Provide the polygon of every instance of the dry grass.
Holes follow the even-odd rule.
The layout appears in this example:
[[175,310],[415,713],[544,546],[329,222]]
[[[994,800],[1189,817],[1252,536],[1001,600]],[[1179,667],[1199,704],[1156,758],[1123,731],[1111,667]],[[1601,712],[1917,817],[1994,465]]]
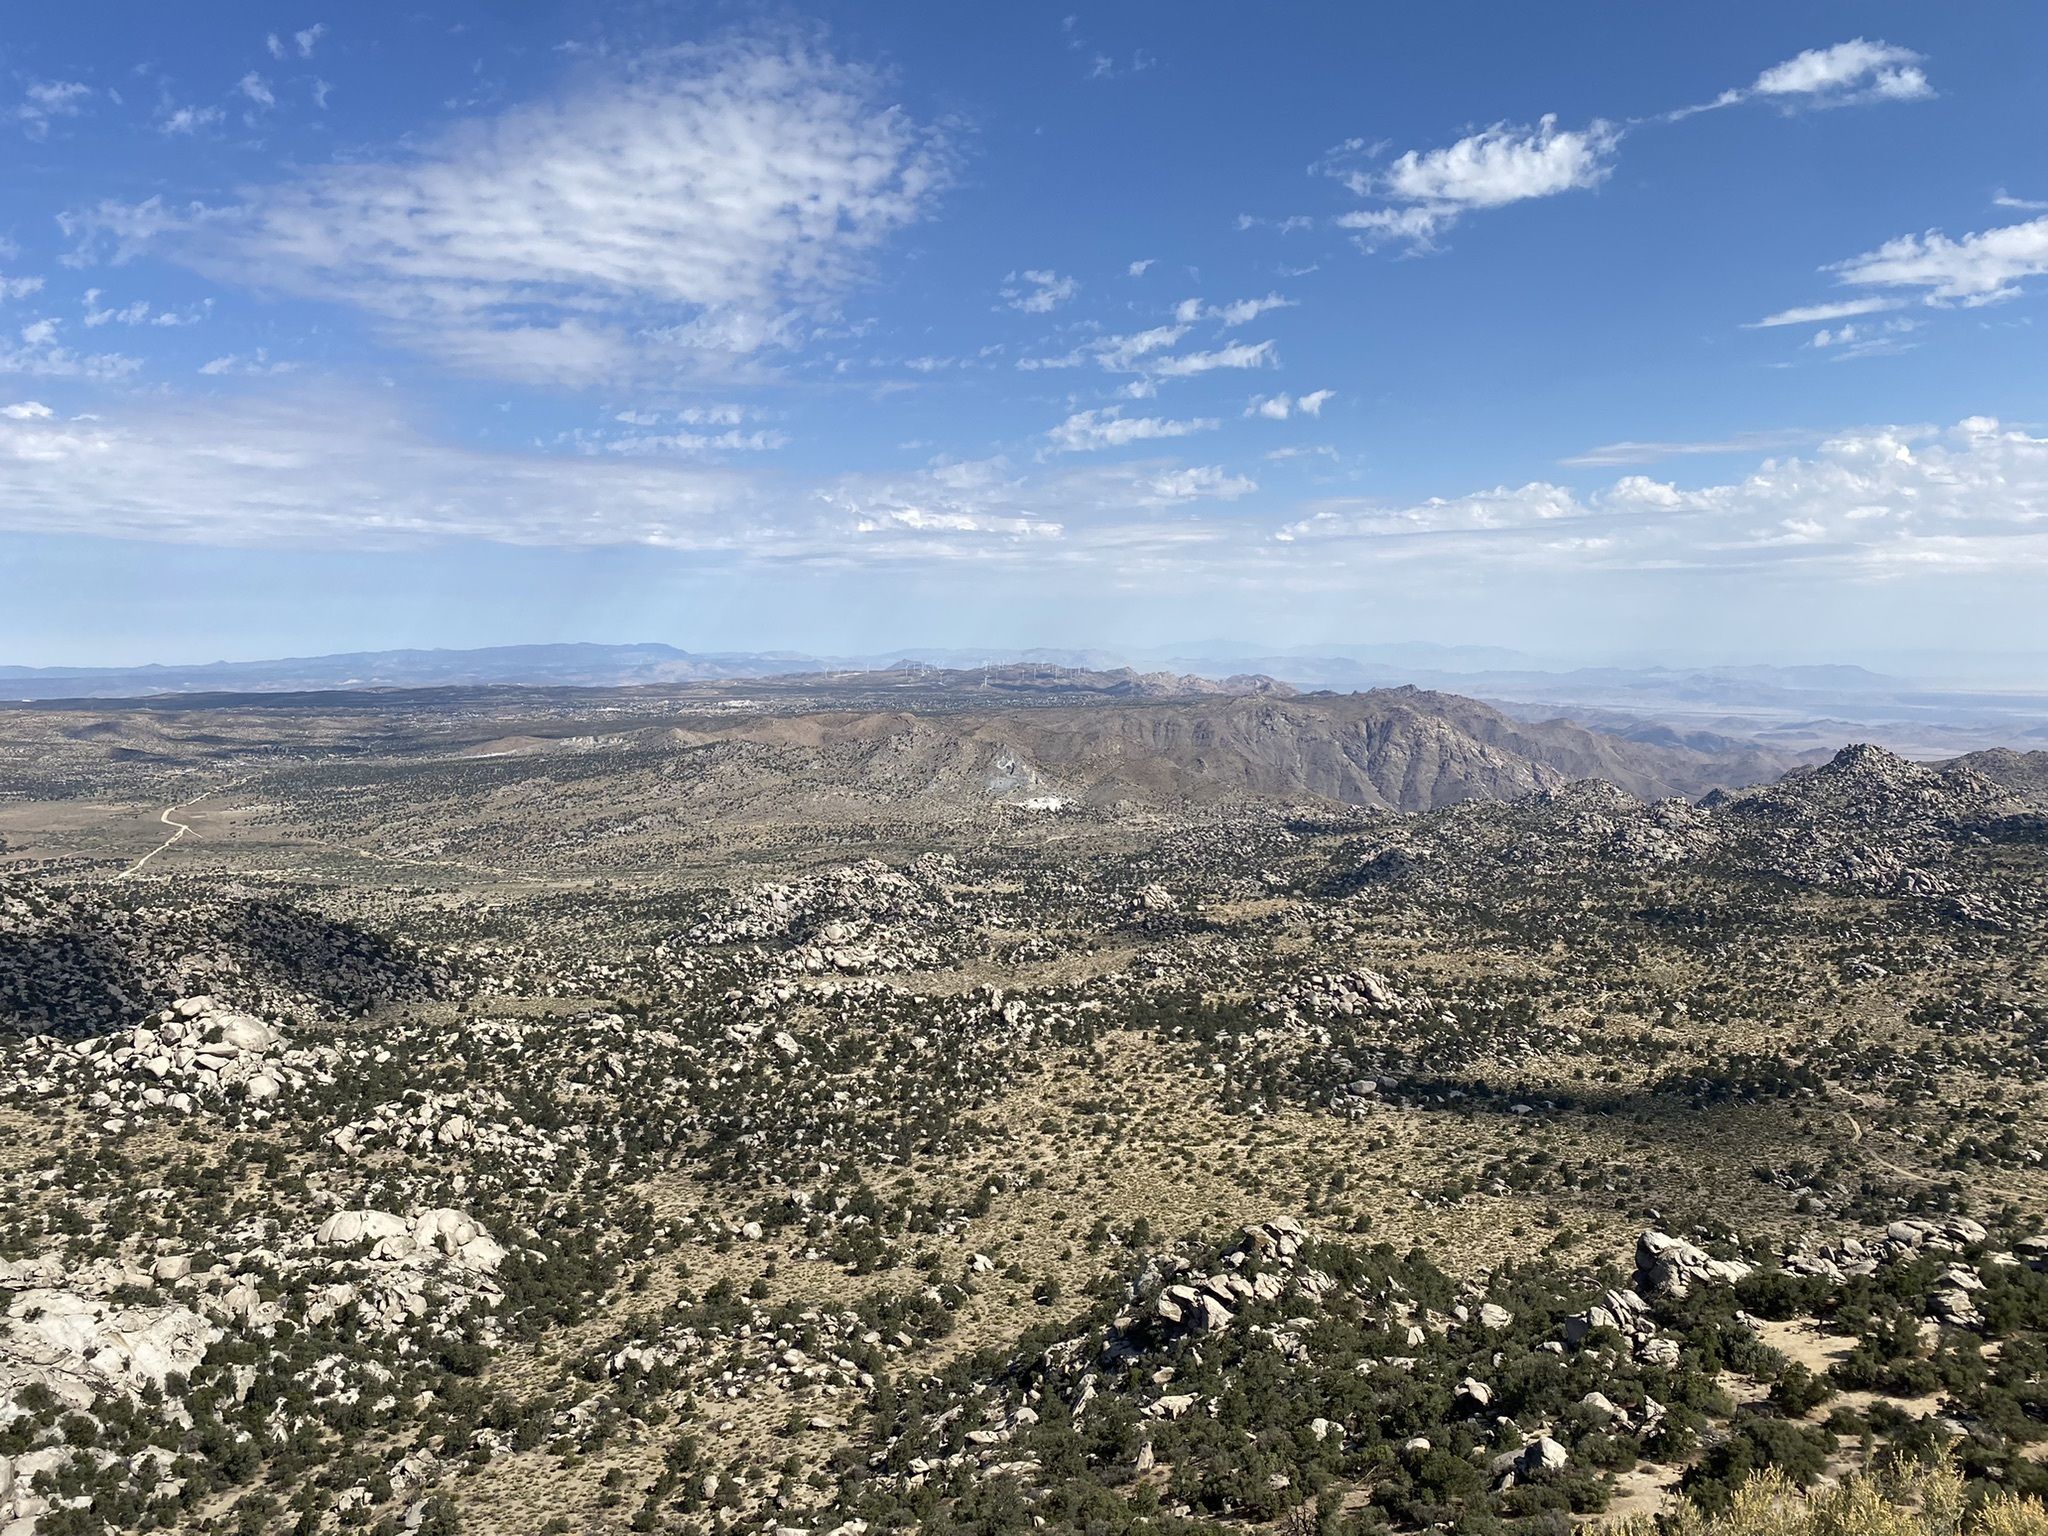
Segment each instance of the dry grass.
[[[2048,1508],[2035,1500],[2000,1495],[1973,1509],[1967,1504],[1963,1481],[1950,1465],[1918,1466],[1891,1475],[1858,1477],[1824,1490],[1800,1491],[1775,1470],[1759,1474],[1739,1491],[1727,1513],[1709,1518],[1684,1505],[1664,1520],[1663,1536],[2048,1536]],[[1633,1520],[1617,1528],[1628,1536],[1650,1536],[1660,1528],[1648,1520]]]

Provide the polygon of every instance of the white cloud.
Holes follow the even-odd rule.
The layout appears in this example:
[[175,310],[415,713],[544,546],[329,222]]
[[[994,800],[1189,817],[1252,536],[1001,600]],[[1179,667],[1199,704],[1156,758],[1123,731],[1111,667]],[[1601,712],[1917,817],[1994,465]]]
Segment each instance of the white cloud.
[[176,214],[158,202],[74,214],[68,224],[87,240],[169,238],[172,253],[220,277],[353,304],[379,318],[394,337],[468,371],[540,381],[592,383],[658,370],[728,368],[749,354],[796,343],[862,272],[865,258],[889,236],[928,212],[949,163],[944,143],[887,102],[875,75],[804,48],[750,42],[664,51],[607,76],[587,76],[570,93],[460,125],[418,149],[384,160],[337,164],[253,193],[237,208]]
[[307,544],[391,549],[426,538],[464,537],[516,544],[563,545],[642,543],[706,549],[731,547],[741,536],[754,493],[745,479],[723,471],[590,458],[483,451],[438,443],[416,433],[386,401],[318,394],[283,397],[260,393],[225,402],[162,403],[125,417],[66,422],[47,419],[0,422],[0,525],[15,531],[69,531],[162,541],[239,545]]
[[1124,417],[1118,407],[1073,413],[1046,435],[1055,452],[1089,451],[1106,448],[1122,447],[1135,442],[1181,437],[1216,428],[1220,424],[1213,417],[1180,420],[1146,417]]
[[1253,398],[1244,411],[1245,416],[1273,420],[1286,420],[1297,412],[1313,417],[1319,416],[1323,405],[1334,396],[1334,390],[1321,389],[1297,397],[1284,392],[1270,396],[1258,396]]
[[1270,340],[1257,343],[1237,343],[1211,351],[1158,357],[1144,362],[1143,371],[1157,378],[1188,377],[1220,369],[1238,369],[1259,368],[1276,365],[1278,361],[1274,343]]
[[734,403],[715,403],[710,405],[686,407],[675,414],[677,420],[688,425],[710,425],[733,426],[744,422],[752,414],[746,406]]
[[1079,291],[1079,281],[1071,276],[1063,277],[1049,269],[1028,269],[1021,272],[1012,272],[1005,280],[1008,285],[1000,293],[1008,308],[1032,314],[1048,313],[1072,299]]
[[56,219],[61,231],[78,242],[75,251],[62,259],[67,266],[86,267],[103,260],[124,265],[165,234],[205,218],[206,211],[196,205],[180,213],[166,204],[160,194],[138,203],[104,200],[87,210],[61,212]]
[[1744,328],[1753,329],[1824,323],[1900,308],[1903,300],[1869,297],[1791,308],[1769,315],[1758,321],[1748,323]]
[[276,103],[275,95],[261,75],[254,71],[250,71],[242,77],[237,88],[240,94],[252,102],[266,108],[274,107]]
[[0,417],[19,421],[48,420],[54,416],[52,409],[46,405],[36,401],[25,401],[0,407]]
[[1559,460],[1561,465],[1594,467],[1646,464],[1669,458],[1769,452],[1813,443],[1818,433],[1784,429],[1744,432],[1717,439],[1674,441],[1620,441],[1602,445]]
[[1802,98],[1831,104],[1869,100],[1914,100],[1933,94],[1920,65],[1922,56],[1908,49],[1860,37],[1834,46],[1807,50],[1762,72],[1749,90],[1752,95],[1775,99]]
[[1967,235],[1955,240],[1937,232],[1897,237],[1873,251],[1829,267],[1844,283],[1861,286],[1922,289],[1929,301],[1980,305],[2012,296],[2022,280],[2048,274],[2048,216]]
[[258,377],[276,376],[297,371],[299,364],[289,360],[272,360],[266,348],[259,347],[249,354],[230,354],[217,357],[200,366],[197,371],[202,375],[214,377],[225,376]]
[[298,56],[303,59],[312,57],[317,45],[328,30],[324,23],[317,23],[294,34],[294,41]]
[[266,46],[267,50],[273,58],[282,60],[287,57],[285,45],[277,33],[273,32],[266,35]]
[[1186,299],[1176,306],[1175,319],[1178,324],[1187,325],[1205,319],[1214,319],[1229,329],[1247,323],[1270,311],[1294,306],[1295,302],[1273,292],[1261,298],[1248,298],[1220,305],[1210,305],[1198,298]]
[[1241,213],[1236,216],[1233,226],[1239,233],[1259,228],[1271,228],[1283,235],[1309,230],[1315,227],[1317,220],[1311,215],[1296,215],[1277,218],[1267,218],[1247,213]]
[[[1106,371],[1141,375],[1127,390],[1134,398],[1149,398],[1154,380],[1192,376],[1221,369],[1261,368],[1279,363],[1274,342],[1269,340],[1256,343],[1234,343],[1211,351],[1173,355],[1167,351],[1183,339],[1191,327],[1182,321],[1138,332],[1105,335],[1060,356],[1019,358],[1015,366],[1025,372],[1079,367],[1092,360]],[[1179,306],[1184,313],[1190,304],[1200,306],[1198,299]]]
[[1836,360],[1853,357],[1887,354],[1908,349],[1911,344],[1900,340],[1904,335],[1918,328],[1921,322],[1908,318],[1897,318],[1881,323],[1845,323],[1836,327],[1818,329],[1807,342],[1808,347],[1819,350],[1836,350]]
[[789,439],[786,433],[764,429],[745,432],[734,429],[712,434],[689,432],[625,435],[589,445],[588,450],[627,455],[666,455],[684,457],[709,457],[727,453],[757,453],[777,450],[787,445]]
[[1142,277],[1149,268],[1155,264],[1155,258],[1148,258],[1130,262],[1127,268],[1127,277],[1136,278]]
[[220,123],[224,115],[220,108],[212,106],[185,106],[166,110],[157,123],[158,131],[167,136],[190,136]]
[[1992,200],[1994,206],[2013,210],[2036,212],[2048,211],[2048,200],[2031,199],[2014,196],[2001,187]]
[[1688,486],[1630,473],[1589,494],[1541,481],[1416,501],[1323,500],[1264,506],[1254,480],[1214,464],[1085,459],[1024,468],[996,459],[807,480],[786,471],[687,462],[691,444],[560,454],[485,449],[426,438],[389,398],[261,389],[226,400],[135,397],[93,419],[60,420],[51,411],[0,408],[0,529],[216,544],[402,548],[427,538],[559,547],[643,545],[751,561],[865,565],[982,559],[1191,577],[1206,571],[1233,585],[1324,586],[1423,561],[1446,582],[1492,563],[1524,580],[1610,571],[1749,571],[1792,566],[1820,571],[1829,581],[1921,571],[2048,571],[2048,440],[1974,417],[1949,430],[1874,428],[1843,434],[1802,456],[1767,460],[1743,477]]
[[12,300],[30,296],[42,290],[45,280],[39,276],[28,276],[13,278],[0,275],[0,301]]
[[1456,549],[1459,560],[1501,559],[1525,570],[1548,562],[1576,569],[1747,569],[1786,562],[1823,563],[1851,574],[1883,576],[1910,570],[2048,567],[2048,438],[2036,438],[1978,416],[1938,436],[1923,429],[1877,428],[1838,436],[1807,457],[1768,461],[1743,480],[1688,489],[1639,475],[1624,476],[1605,491],[1586,496],[1543,482],[1406,505],[1324,503],[1275,534],[1283,542],[1312,542],[1337,562],[1344,546],[1372,548],[1388,558]]
[[1385,206],[1340,215],[1338,225],[1356,231],[1368,247],[1402,239],[1418,250],[1427,248],[1466,212],[1595,187],[1608,178],[1623,130],[1598,118],[1579,130],[1559,130],[1555,115],[1545,115],[1533,128],[1500,123],[1437,150],[1405,152],[1382,171],[1350,170],[1344,178],[1355,193],[1381,200]]
[[182,310],[156,310],[147,300],[135,300],[119,307],[101,305],[102,290],[89,287],[82,296],[83,324],[88,328],[96,328],[110,324],[159,328],[176,328],[197,324],[211,312],[212,300],[207,299],[192,307]]
[[918,560],[1039,558],[1033,551],[1130,551],[1221,540],[1229,530],[1201,522],[1201,508],[1251,495],[1256,483],[1219,467],[1148,461],[1088,463],[1028,474],[1000,459],[937,464],[913,472],[837,475],[805,481],[779,471],[688,462],[703,452],[756,451],[752,432],[700,445],[685,437],[578,441],[567,454],[489,449],[434,440],[416,430],[390,398],[320,390],[248,392],[226,400],[141,398],[124,410],[66,422],[35,412],[0,413],[0,529],[238,546],[293,545],[386,549],[454,538],[546,547],[647,546],[761,561],[849,564]]
[[59,322],[46,317],[18,330],[16,343],[0,339],[0,372],[37,377],[64,377],[106,381],[127,378],[141,368],[140,359],[117,354],[80,354],[62,345],[58,338]]
[[1262,298],[1252,298],[1234,301],[1208,312],[1229,328],[1246,323],[1269,311],[1293,306],[1295,301],[1284,298],[1274,292]]
[[91,86],[75,81],[31,81],[24,90],[23,99],[12,114],[28,136],[39,140],[46,137],[52,120],[78,116],[96,93]]

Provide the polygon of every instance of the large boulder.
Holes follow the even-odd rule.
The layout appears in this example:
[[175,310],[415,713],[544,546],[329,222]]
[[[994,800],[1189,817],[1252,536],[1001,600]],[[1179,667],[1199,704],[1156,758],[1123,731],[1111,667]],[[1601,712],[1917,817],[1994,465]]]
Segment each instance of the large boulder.
[[7,1332],[0,1340],[0,1364],[11,1361],[43,1372],[68,1375],[93,1386],[135,1392],[150,1384],[160,1388],[169,1374],[191,1374],[221,1332],[203,1318],[181,1306],[123,1308],[66,1290],[38,1288],[17,1292],[7,1311]]
[[329,1217],[316,1231],[313,1242],[322,1247],[347,1247],[409,1234],[408,1225],[403,1218],[383,1212],[367,1210],[342,1210]]
[[209,1021],[208,1033],[221,1043],[240,1053],[261,1054],[270,1051],[280,1042],[277,1033],[269,1024],[251,1015],[237,1012],[218,1016]]
[[1685,1296],[1695,1284],[1733,1284],[1750,1275],[1753,1266],[1738,1260],[1717,1260],[1689,1241],[1652,1229],[1640,1235],[1636,1252],[1636,1290],[1649,1295]]

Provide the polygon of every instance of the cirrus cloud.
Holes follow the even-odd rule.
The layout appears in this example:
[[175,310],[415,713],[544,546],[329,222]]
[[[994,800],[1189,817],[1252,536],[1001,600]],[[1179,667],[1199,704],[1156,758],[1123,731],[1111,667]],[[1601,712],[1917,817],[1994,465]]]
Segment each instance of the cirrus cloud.
[[[564,94],[459,125],[422,147],[379,160],[334,164],[282,183],[248,190],[234,206],[176,211],[158,203],[75,212],[67,222],[87,249],[111,240],[119,257],[154,241],[178,258],[221,278],[355,306],[377,319],[392,338],[466,372],[540,382],[592,384],[676,366],[712,369],[794,342],[862,276],[865,258],[893,234],[926,215],[948,174],[946,140],[890,103],[876,74],[807,46],[753,40],[671,50],[580,81]],[[202,125],[181,115],[171,132]]]

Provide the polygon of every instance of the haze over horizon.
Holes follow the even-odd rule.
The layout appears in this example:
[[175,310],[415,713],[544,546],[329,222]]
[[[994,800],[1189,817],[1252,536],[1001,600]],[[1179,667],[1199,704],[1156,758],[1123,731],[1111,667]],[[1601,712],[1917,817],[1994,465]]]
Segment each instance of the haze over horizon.
[[992,11],[833,3],[668,13],[634,5],[359,7],[345,15],[230,3],[193,17],[127,3],[39,15],[0,44],[0,508],[0,664],[88,666],[651,636],[696,651],[1168,646],[1191,634],[1257,635],[1275,648],[1412,639],[1577,661],[1840,662],[1927,673],[2005,648],[2013,677],[2038,683],[2048,645],[2048,431],[2035,320],[2048,271],[2048,118],[2040,30],[2025,13],[1802,3],[1742,17],[1612,7],[1560,13],[1231,12],[1219,7]]

